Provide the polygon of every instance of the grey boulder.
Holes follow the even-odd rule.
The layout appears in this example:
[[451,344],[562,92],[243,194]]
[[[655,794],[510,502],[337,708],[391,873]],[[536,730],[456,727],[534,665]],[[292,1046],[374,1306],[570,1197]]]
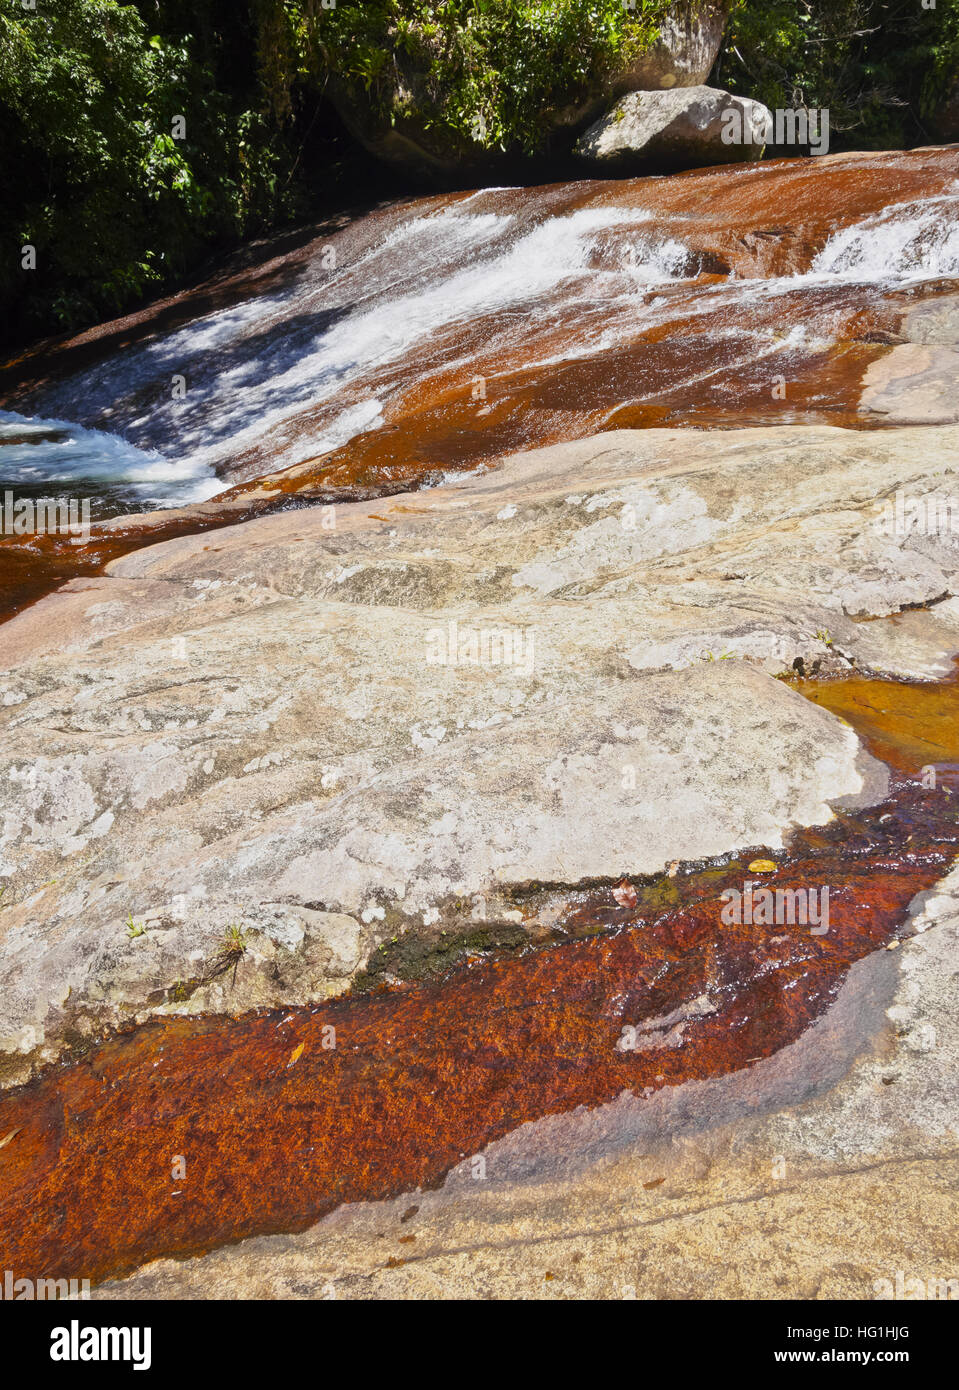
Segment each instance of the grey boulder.
[[694,168],[719,163],[741,162],[760,158],[764,148],[763,133],[772,116],[763,104],[707,85],[656,91],[634,91],[625,95],[581,136],[574,151],[580,159],[605,172],[634,173],[658,169]]

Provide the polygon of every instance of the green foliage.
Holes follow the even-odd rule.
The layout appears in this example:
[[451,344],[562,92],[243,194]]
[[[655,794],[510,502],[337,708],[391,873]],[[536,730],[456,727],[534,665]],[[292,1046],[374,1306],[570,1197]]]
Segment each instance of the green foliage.
[[[206,255],[305,211],[312,193],[300,156],[329,82],[367,95],[377,117],[395,122],[408,115],[470,152],[509,146],[531,151],[541,147],[550,109],[574,100],[599,73],[649,44],[669,0],[638,0],[632,12],[617,0],[342,0],[330,9],[320,0],[139,0],[39,0],[35,10],[25,10],[18,0],[0,0],[0,311],[8,340],[79,327],[117,313],[174,282]],[[36,247],[36,270],[21,268],[22,246]],[[406,66],[418,74],[411,91],[399,77]],[[185,138],[175,138],[175,117],[184,118]]]
[[765,102],[771,109],[805,106],[829,109],[833,148],[895,148],[931,139],[927,124],[959,74],[959,0],[936,0],[934,8],[925,9],[919,0],[738,0],[728,24],[717,75],[722,85]]
[[220,957],[227,956],[231,958],[244,954],[247,949],[247,942],[245,934],[241,926],[237,924],[230,924],[226,930],[219,953]]
[[[497,149],[529,154],[547,151],[558,113],[575,110],[609,73],[625,66],[651,44],[674,0],[638,0],[631,10],[619,0],[336,0],[214,0],[39,0],[32,11],[16,0],[0,0],[0,334],[11,340],[80,327],[128,309],[145,296],[175,284],[207,255],[315,209],[322,187],[345,175],[344,143],[325,99],[331,92],[352,94],[354,112],[383,129],[410,123],[418,137],[434,138],[445,152],[474,158]],[[959,0],[937,0],[933,10],[914,0],[736,0],[714,81],[777,106],[828,106],[834,148],[896,146],[930,139],[930,121],[959,73]],[[21,247],[36,247],[37,268],[22,269]],[[185,121],[184,139],[176,139],[175,117]]]
[[[122,310],[132,301],[183,273],[208,245],[227,241],[271,225],[283,207],[277,179],[282,156],[263,117],[254,109],[241,109],[216,85],[209,65],[197,56],[191,35],[175,40],[149,33],[137,9],[108,0],[62,0],[25,11],[16,0],[5,0],[0,16],[0,306],[21,334],[76,326]],[[36,247],[37,270],[21,269],[21,246]],[[183,117],[186,138],[174,139],[174,117]]]
[[287,17],[295,10],[288,33],[302,74],[324,75],[366,94],[378,116],[394,122],[410,117],[425,129],[440,128],[467,150],[518,148],[529,154],[541,149],[552,112],[577,101],[603,73],[639,54],[652,42],[669,7],[669,0],[638,0],[631,11],[618,0],[426,0],[339,0],[334,11],[321,11],[305,0],[299,5],[284,4]]
[[126,924],[129,939],[135,939],[146,934],[146,928],[144,923],[135,921],[129,912]]
[[928,47],[929,63],[922,77],[920,96],[920,115],[927,117],[933,114],[947,96],[953,92],[959,79],[959,0],[940,0],[937,6],[938,24],[930,36]]

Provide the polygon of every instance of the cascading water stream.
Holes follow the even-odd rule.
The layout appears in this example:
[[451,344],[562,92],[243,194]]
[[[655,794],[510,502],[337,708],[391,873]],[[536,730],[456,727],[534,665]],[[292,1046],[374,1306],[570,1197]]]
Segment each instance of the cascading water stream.
[[98,517],[206,500],[222,488],[215,475],[201,465],[170,461],[155,451],[143,451],[116,435],[57,419],[30,419],[0,410],[0,482],[15,490],[16,496],[37,498],[55,493],[96,500]]
[[[945,185],[835,226],[818,249],[811,234],[801,236],[785,273],[769,273],[747,242],[786,240],[789,228],[716,230],[692,209],[681,216],[656,209],[657,180],[603,186],[602,201],[588,184],[545,190],[492,189],[395,209],[318,247],[289,284],[114,353],[27,394],[34,426],[71,420],[114,438],[74,433],[69,451],[60,440],[30,444],[31,465],[43,480],[67,482],[78,473],[74,459],[102,482],[114,512],[118,483],[128,483],[128,510],[200,500],[216,492],[215,473],[225,484],[356,453],[354,471],[386,482],[398,461],[407,477],[475,464],[498,453],[624,424],[766,423],[787,413],[771,408],[769,382],[778,375],[795,384],[790,422],[842,416],[829,366],[850,333],[850,322],[927,282],[959,277],[959,183]],[[24,462],[20,450],[2,459],[10,477]],[[3,429],[27,428],[21,417],[5,415]]]
[[[264,477],[306,500],[423,485],[451,470],[481,466],[504,452],[624,425],[736,425],[800,420],[855,424],[862,371],[892,339],[905,308],[959,279],[955,154],[933,160],[910,154],[815,171],[801,164],[624,184],[489,190],[377,213],[283,268],[283,283],[155,333],[148,315],[118,331],[123,346],[68,345],[17,367],[25,384],[6,395],[7,458],[37,468],[30,486],[97,477],[116,502],[176,504],[231,484],[256,507]],[[90,1050],[0,1098],[0,1133],[16,1135],[5,1154],[0,1223],[14,1263],[101,1278],[159,1254],[192,1253],[257,1232],[301,1229],[342,1201],[371,1200],[439,1181],[457,1162],[528,1120],[747,1068],[792,1042],[829,1007],[853,963],[900,934],[911,901],[943,876],[959,845],[951,791],[928,792],[892,734],[873,749],[898,770],[888,801],[795,836],[770,870],[769,884],[828,883],[836,888],[831,932],[728,930],[720,917],[720,888],[750,872],[751,853],[661,876],[625,908],[609,884],[570,884],[551,940],[456,965],[444,980],[419,979],[306,1007],[230,1018],[166,1019],[90,1045]],[[956,687],[895,687],[921,755],[955,762]],[[90,562],[201,524],[198,509],[149,528],[103,530]],[[182,1153],[189,1143],[193,1178],[189,1203],[157,1179],[156,1152]],[[615,1045],[624,1018],[649,1023],[650,1046],[627,1053]],[[859,688],[820,697],[856,723]],[[660,1045],[654,1024],[680,1018],[680,1045]],[[929,745],[927,723],[942,719],[951,742]],[[238,518],[209,502],[202,525]],[[38,564],[49,552],[10,545],[8,552]],[[45,585],[74,571],[56,556]],[[770,384],[788,376],[788,400],[776,402]],[[326,1052],[322,1030],[333,1023],[340,1043]]]

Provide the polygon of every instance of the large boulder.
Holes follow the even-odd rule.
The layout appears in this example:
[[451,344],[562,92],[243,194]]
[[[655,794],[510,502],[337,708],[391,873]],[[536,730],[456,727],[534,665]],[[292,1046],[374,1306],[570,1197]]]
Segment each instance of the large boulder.
[[653,169],[695,168],[718,163],[731,163],[761,158],[764,146],[753,134],[764,131],[771,113],[759,102],[703,85],[659,91],[639,91],[626,94],[579,138],[575,151],[578,157],[596,167],[598,172],[632,174]]
[[[396,950],[449,956],[450,943],[494,930],[514,942],[549,931],[551,904],[523,897],[523,885],[601,882],[758,845],[776,850],[794,825],[825,824],[838,806],[883,798],[887,779],[848,725],[774,679],[798,667],[930,675],[925,635],[853,620],[896,613],[959,592],[959,555],[948,536],[901,534],[880,524],[885,498],[956,488],[959,427],[861,431],[781,427],[709,434],[686,430],[617,431],[507,459],[496,468],[426,491],[337,506],[332,530],[324,506],[290,511],[143,549],[47,598],[0,627],[0,878],[0,1086],[21,1080],[85,1036],[155,1014],[211,1013],[327,1000],[381,959],[404,978]],[[959,650],[954,619],[939,602],[935,651]]]
[[670,13],[660,27],[659,35],[653,45],[619,77],[620,90],[651,90],[698,86],[707,79],[718,54],[731,5],[689,1],[670,6]]
[[[371,154],[406,172],[435,183],[481,173],[515,156],[515,150],[487,149],[482,130],[472,139],[444,121],[436,106],[440,97],[425,59],[397,46],[373,90],[358,82],[332,78],[327,91],[348,130]],[[719,51],[732,0],[681,0],[661,23],[656,40],[644,53],[597,77],[591,89],[572,91],[543,116],[545,127],[544,145],[553,153],[562,153],[583,127],[596,118],[612,99],[634,90],[690,87],[705,82]]]

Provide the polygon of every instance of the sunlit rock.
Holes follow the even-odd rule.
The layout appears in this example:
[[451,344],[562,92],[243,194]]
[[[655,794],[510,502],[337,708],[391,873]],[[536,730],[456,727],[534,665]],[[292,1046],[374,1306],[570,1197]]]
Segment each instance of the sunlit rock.
[[703,85],[662,91],[631,92],[621,99],[580,137],[575,154],[597,172],[632,174],[657,170],[683,169],[721,163],[737,163],[760,158],[765,146],[764,132],[771,117],[766,107],[753,100]]

